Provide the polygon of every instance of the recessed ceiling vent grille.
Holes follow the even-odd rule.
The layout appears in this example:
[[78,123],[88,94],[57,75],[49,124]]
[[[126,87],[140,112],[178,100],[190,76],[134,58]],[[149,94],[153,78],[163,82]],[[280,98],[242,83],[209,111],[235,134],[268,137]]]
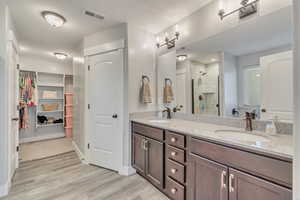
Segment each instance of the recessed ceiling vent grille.
[[85,10],[84,13],[85,15],[96,18],[102,20],[104,20],[104,16],[102,16],[98,14],[91,11]]

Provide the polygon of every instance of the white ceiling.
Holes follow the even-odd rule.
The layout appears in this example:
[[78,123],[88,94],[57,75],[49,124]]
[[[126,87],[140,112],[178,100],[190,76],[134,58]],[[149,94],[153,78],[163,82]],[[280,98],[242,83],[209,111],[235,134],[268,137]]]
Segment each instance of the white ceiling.
[[[157,33],[174,24],[181,19],[187,16],[213,0],[123,0],[9,0],[8,3],[16,26],[18,38],[24,50],[37,53],[42,53],[46,55],[54,51],[60,51],[71,52],[74,47],[84,36],[104,29],[117,24],[126,22],[142,28],[153,33]],[[62,28],[52,28],[43,19],[40,13],[44,10],[54,11],[61,14],[67,19],[67,23]],[[89,10],[104,16],[105,20],[100,21],[96,19],[83,15],[83,10]]]

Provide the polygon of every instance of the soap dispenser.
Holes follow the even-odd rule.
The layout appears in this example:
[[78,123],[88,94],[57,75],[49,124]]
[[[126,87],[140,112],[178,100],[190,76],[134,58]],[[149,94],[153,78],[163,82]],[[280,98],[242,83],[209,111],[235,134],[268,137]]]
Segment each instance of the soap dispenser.
[[275,122],[278,121],[278,117],[276,116],[275,115],[274,119],[271,120],[271,123],[266,125],[266,133],[270,135],[276,135],[277,133]]

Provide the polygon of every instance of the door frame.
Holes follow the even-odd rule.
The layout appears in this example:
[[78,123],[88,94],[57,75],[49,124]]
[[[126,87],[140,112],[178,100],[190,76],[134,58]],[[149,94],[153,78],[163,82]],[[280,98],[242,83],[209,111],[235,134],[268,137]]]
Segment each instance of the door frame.
[[[12,149],[11,144],[11,140],[15,140],[15,146],[16,144],[15,151],[16,149],[15,163],[14,171],[19,167],[19,153],[18,153],[16,148],[19,146],[19,133],[18,131],[14,138],[12,138],[10,134],[12,130],[11,131],[12,123],[13,123],[11,119],[12,117],[10,108],[12,103],[14,104],[17,102],[14,102],[8,101],[8,129],[8,134],[9,134],[7,139],[8,145],[8,188],[12,187],[11,186],[11,183],[13,176],[9,176],[15,172],[11,173],[11,163],[13,158],[13,154],[11,150]],[[15,51],[17,56],[16,60],[16,64],[18,65],[19,59],[19,53],[20,51],[18,42],[13,31],[11,30],[10,29],[8,37],[7,50],[8,55],[7,56],[8,62],[7,67],[9,68],[14,67],[16,71],[17,74],[18,72],[17,66],[11,66],[11,60],[13,51]],[[10,88],[11,81],[14,81],[18,83],[17,80],[11,80],[11,75],[10,69],[8,69],[8,87]],[[14,92],[14,94],[18,94],[18,90],[16,91],[12,91],[8,90],[8,99],[12,92]],[[19,101],[19,95],[16,95],[16,97]]]
[[121,39],[122,40],[118,40],[111,42],[84,49],[85,71],[85,81],[86,79],[85,88],[85,107],[84,120],[85,128],[84,126],[85,136],[85,143],[84,141],[85,149],[85,159],[86,163],[90,163],[91,158],[90,153],[89,144],[91,139],[90,120],[91,116],[88,107],[91,98],[89,89],[91,82],[89,73],[90,57],[107,53],[114,51],[118,51],[121,50],[123,54],[123,74],[121,82],[123,83],[121,88],[122,94],[121,104],[122,106],[121,113],[119,114],[120,126],[119,134],[120,138],[119,143],[120,141],[119,164],[119,173],[123,173],[124,148],[124,135],[126,131],[125,128],[126,118],[125,113],[126,115],[127,105],[125,105],[125,94],[126,86],[125,82],[126,67],[125,44],[125,40]]

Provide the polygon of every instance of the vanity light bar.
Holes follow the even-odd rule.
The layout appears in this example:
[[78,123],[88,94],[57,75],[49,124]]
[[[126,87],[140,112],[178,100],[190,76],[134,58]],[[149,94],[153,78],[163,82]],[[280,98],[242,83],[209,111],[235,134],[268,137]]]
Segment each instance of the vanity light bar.
[[[240,19],[241,19],[257,12],[258,8],[258,4],[259,0],[255,0],[249,3],[249,0],[242,0],[241,3],[242,7],[239,8],[232,11],[226,14],[224,9],[220,9],[218,15],[219,15],[221,20],[222,20],[226,17],[231,15],[237,12],[239,12],[239,15]],[[219,0],[221,1],[223,0]]]

